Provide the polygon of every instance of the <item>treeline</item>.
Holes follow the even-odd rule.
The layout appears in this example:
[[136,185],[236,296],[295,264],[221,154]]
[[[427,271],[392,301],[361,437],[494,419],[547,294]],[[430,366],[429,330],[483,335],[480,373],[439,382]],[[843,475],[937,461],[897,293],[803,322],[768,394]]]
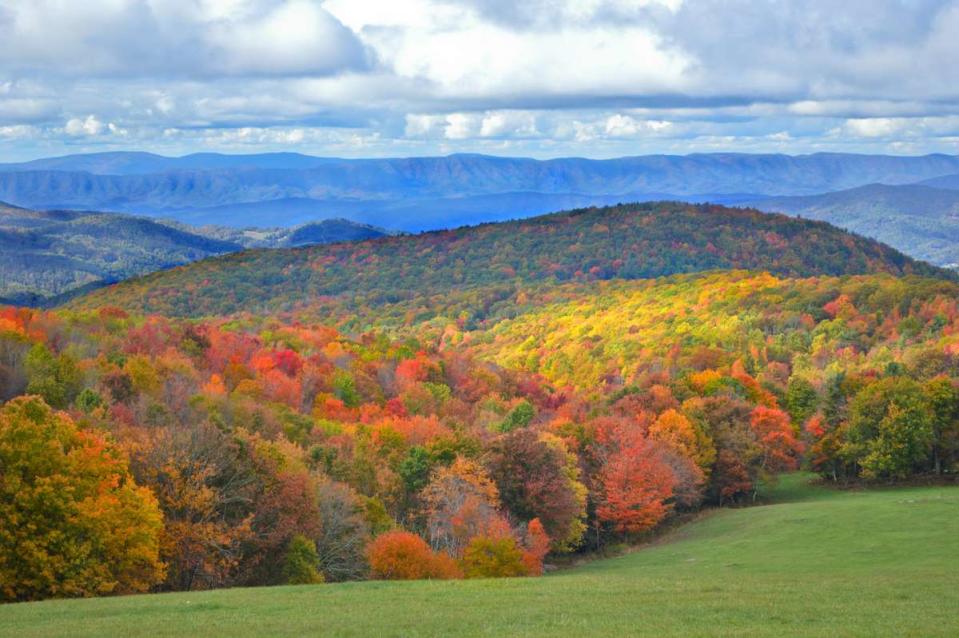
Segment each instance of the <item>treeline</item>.
[[195,317],[248,312],[270,315],[336,299],[348,311],[397,303],[421,302],[454,292],[506,285],[647,278],[717,269],[759,269],[787,276],[864,274],[878,272],[948,277],[947,272],[911,259],[885,245],[846,232],[824,223],[716,206],[675,203],[648,203],[589,209],[461,229],[296,250],[264,250],[226,256],[130,281],[77,300],[71,307],[89,309],[112,304],[131,311]]
[[711,393],[676,398],[668,379],[593,401],[573,389],[553,387],[537,376],[505,370],[451,349],[439,350],[413,340],[395,342],[375,333],[351,340],[331,328],[270,320],[193,322],[131,316],[106,307],[94,313],[74,314],[5,309],[0,318],[0,480],[0,595],[5,600],[370,578],[449,578],[539,574],[548,555],[593,549],[653,529],[673,513],[752,497],[759,483],[797,465],[802,447],[785,412],[759,395],[749,398]]

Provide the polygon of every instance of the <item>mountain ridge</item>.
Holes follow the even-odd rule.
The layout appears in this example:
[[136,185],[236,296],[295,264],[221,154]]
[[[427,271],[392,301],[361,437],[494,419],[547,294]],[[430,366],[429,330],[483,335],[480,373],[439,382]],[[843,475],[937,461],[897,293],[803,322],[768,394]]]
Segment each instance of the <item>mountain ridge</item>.
[[197,228],[174,222],[115,213],[62,210],[40,211],[11,206],[0,202],[0,299],[4,303],[23,305],[47,305],[60,302],[84,291],[147,272],[161,270],[211,256],[261,246],[292,246],[333,241],[355,240],[383,236],[386,231],[344,220],[324,220],[287,229],[232,229],[212,227]]
[[319,303],[331,303],[345,314],[361,314],[384,305],[407,306],[409,313],[447,295],[494,289],[507,296],[541,283],[606,279],[645,279],[674,274],[719,269],[764,270],[790,276],[835,275],[881,272],[951,278],[951,273],[914,260],[889,247],[821,222],[750,210],[670,202],[660,202],[574,210],[517,221],[485,224],[407,236],[382,238],[351,244],[334,244],[295,249],[245,251],[146,276],[96,292],[70,303],[74,307],[119,306],[129,310],[188,316],[223,315],[244,311],[273,313]]
[[826,221],[862,235],[874,238],[913,256],[941,266],[953,266],[959,263],[959,190],[938,188],[922,183],[899,185],[872,184],[846,190],[806,196],[770,198],[751,201],[747,205],[771,212],[778,212]]
[[[30,208],[77,208],[167,216],[191,223],[206,223],[204,215],[216,215],[216,223],[237,226],[289,226],[303,221],[295,210],[299,202],[312,207],[320,217],[345,216],[353,220],[404,231],[420,231],[547,212],[557,197],[581,198],[566,205],[600,205],[644,199],[712,200],[724,203],[777,196],[808,195],[877,183],[907,184],[959,173],[959,157],[939,154],[915,157],[824,153],[805,155],[715,153],[686,155],[650,155],[608,159],[562,158],[547,160],[464,154],[436,157],[370,159],[321,158],[295,154],[232,155],[202,154],[173,158],[144,154],[120,154],[70,156],[0,166],[0,199]],[[496,197],[500,202],[486,213],[457,211],[456,204],[469,197]],[[103,174],[96,171],[112,170],[123,174]]]

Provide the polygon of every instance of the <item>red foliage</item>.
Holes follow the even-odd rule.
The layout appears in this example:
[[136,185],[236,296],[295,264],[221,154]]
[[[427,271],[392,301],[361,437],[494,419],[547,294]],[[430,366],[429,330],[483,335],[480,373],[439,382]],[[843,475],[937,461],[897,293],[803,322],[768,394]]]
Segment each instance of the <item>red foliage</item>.
[[774,472],[794,470],[798,467],[798,460],[803,450],[803,445],[796,437],[787,414],[781,410],[762,406],[758,406],[751,412],[750,427],[758,438],[763,451],[763,459],[762,466],[765,470]]
[[406,531],[397,530],[383,533],[374,540],[367,549],[367,555],[373,577],[387,580],[448,579],[462,577],[454,560],[443,552],[433,552],[421,537]]
[[677,480],[669,465],[663,462],[654,445],[647,441],[639,441],[622,448],[612,455],[600,474],[603,488],[603,500],[596,513],[600,520],[611,523],[618,532],[635,533],[650,529],[660,522],[669,511],[671,506],[665,502],[671,497]]
[[543,560],[549,551],[551,541],[542,524],[538,518],[534,518],[527,526],[525,545],[526,549],[523,554],[523,560],[526,566],[527,572],[531,575],[540,575],[543,571]]

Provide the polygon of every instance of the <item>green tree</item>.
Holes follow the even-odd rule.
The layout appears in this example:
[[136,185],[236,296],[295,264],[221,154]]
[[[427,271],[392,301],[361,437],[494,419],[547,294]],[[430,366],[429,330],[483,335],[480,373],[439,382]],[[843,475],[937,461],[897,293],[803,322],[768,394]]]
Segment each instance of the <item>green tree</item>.
[[793,422],[802,424],[817,411],[819,398],[814,387],[806,378],[794,377],[789,380],[786,392],[785,401],[785,408],[793,418]]
[[31,348],[26,357],[25,364],[28,378],[27,393],[39,395],[51,406],[57,408],[64,408],[69,406],[80,391],[82,381],[81,374],[73,358],[66,354],[55,356],[43,343],[38,343]]
[[429,478],[432,467],[432,460],[429,451],[420,446],[415,446],[410,448],[407,455],[401,462],[399,466],[398,472],[403,481],[408,493],[414,494],[420,491],[429,482]]
[[933,438],[933,421],[931,408],[922,388],[915,380],[897,377],[889,377],[869,385],[856,394],[850,405],[850,416],[843,453],[848,459],[859,464],[867,478],[885,477],[903,478],[929,459]]
[[523,400],[510,411],[499,427],[500,432],[510,432],[516,429],[527,427],[535,415],[535,408],[529,401]]
[[324,581],[323,575],[318,570],[319,558],[314,541],[298,533],[290,539],[284,559],[283,574],[285,581],[289,584],[316,584]]
[[959,448],[959,391],[951,379],[944,376],[940,376],[926,382],[923,387],[931,409],[933,437],[932,451],[933,455],[933,468],[936,474],[941,474],[944,460],[950,466]]

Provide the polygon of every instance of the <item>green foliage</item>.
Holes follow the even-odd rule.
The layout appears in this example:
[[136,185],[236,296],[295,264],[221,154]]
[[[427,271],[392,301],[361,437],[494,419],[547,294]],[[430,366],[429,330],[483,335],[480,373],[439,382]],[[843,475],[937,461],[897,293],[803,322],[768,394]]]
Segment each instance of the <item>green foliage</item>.
[[527,400],[523,400],[509,412],[503,422],[499,424],[498,430],[505,433],[510,432],[518,428],[524,428],[528,426],[535,415],[535,407]]
[[802,424],[817,411],[819,400],[819,396],[812,384],[806,379],[799,377],[794,377],[789,380],[786,392],[785,401],[785,407],[792,417],[795,423]]
[[77,408],[86,414],[90,414],[92,411],[105,405],[103,398],[95,391],[89,388],[85,388],[78,395],[75,402]]
[[64,408],[71,404],[79,392],[82,381],[81,374],[73,358],[66,354],[54,355],[45,345],[38,343],[31,348],[26,357],[25,362],[27,373],[30,379],[27,388],[27,393],[41,395],[49,405],[58,408]]
[[298,534],[290,539],[283,563],[283,576],[286,583],[291,585],[314,584],[324,582],[323,576],[318,570],[319,558],[314,541]]
[[381,500],[375,497],[366,497],[363,501],[363,514],[370,531],[371,535],[375,536],[396,528],[396,523],[390,516]]
[[354,407],[358,405],[360,401],[360,397],[355,388],[355,382],[351,374],[345,371],[338,371],[334,374],[332,383],[335,394],[341,400],[349,407]]
[[428,482],[433,463],[430,452],[421,446],[415,446],[409,449],[407,455],[399,465],[399,474],[402,479],[407,492],[413,494],[418,492],[424,488]]
[[927,399],[918,383],[910,379],[891,377],[868,386],[856,395],[850,406],[850,417],[844,454],[850,460],[860,465],[866,477],[906,477],[927,459],[933,440],[933,423]]

